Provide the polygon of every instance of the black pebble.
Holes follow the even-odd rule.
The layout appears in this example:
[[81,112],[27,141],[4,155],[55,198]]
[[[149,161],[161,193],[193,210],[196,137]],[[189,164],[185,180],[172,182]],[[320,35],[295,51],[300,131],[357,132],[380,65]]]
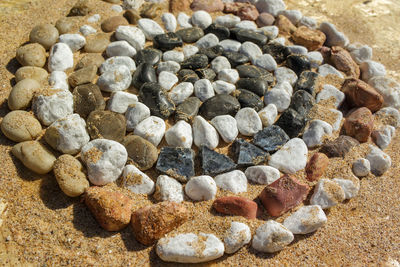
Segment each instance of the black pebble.
[[202,79],[207,79],[213,82],[216,77],[216,73],[211,69],[207,68],[205,69],[200,69],[196,70],[196,72],[199,78]]
[[244,89],[239,89],[234,92],[234,95],[238,100],[240,104],[241,108],[249,107],[255,109],[257,112],[261,110],[264,106],[264,104],[260,97],[254,93],[248,90]]
[[218,153],[213,150],[212,150],[205,146],[201,146],[199,153],[199,156],[201,160],[201,165],[203,173],[203,174],[208,175],[216,175],[222,173],[231,171],[235,169],[236,165],[233,160],[228,157],[228,156]]
[[240,30],[235,33],[235,36],[238,41],[243,43],[244,42],[249,41],[254,43],[258,45],[258,46],[262,46],[266,44],[268,40],[268,38],[264,35],[256,32],[252,30],[245,29],[241,29],[243,30]]
[[153,64],[145,63],[141,63],[137,68],[132,77],[132,84],[135,88],[140,89],[143,84],[149,82],[157,82],[157,78],[156,73],[152,65]]
[[274,79],[273,75],[266,70],[255,66],[253,65],[239,65],[241,66],[237,66],[236,69],[238,71],[240,78],[259,78],[261,77],[270,84],[275,80],[272,79]]
[[303,130],[305,126],[306,122],[306,118],[295,110],[291,108],[288,108],[283,112],[279,118],[274,124],[278,126],[284,130],[290,138],[294,138],[298,136]]
[[197,27],[193,27],[191,28],[187,28],[176,31],[176,35],[177,35],[181,38],[183,42],[188,43],[194,43],[204,36],[204,33],[202,29]]
[[269,154],[263,150],[252,144],[242,139],[236,139],[231,147],[232,151],[235,156],[236,161],[239,167],[243,167],[252,166],[264,163],[266,163],[268,159]]
[[264,54],[269,54],[274,58],[278,65],[284,62],[290,54],[290,53],[289,49],[285,46],[276,42],[270,42],[262,47],[262,50]]
[[198,114],[199,108],[202,102],[196,97],[189,97],[183,102],[177,106],[175,116],[175,121],[183,120],[189,123],[191,123],[195,116]]
[[199,78],[195,71],[194,71],[190,69],[181,69],[177,74],[178,77],[180,82],[188,82],[195,83]]
[[195,176],[194,165],[194,156],[195,154],[193,150],[189,148],[175,147],[162,147],[157,161],[156,168],[159,171],[173,177],[182,182],[186,182],[189,178]]
[[287,57],[286,62],[286,66],[291,69],[299,76],[302,72],[307,70],[311,70],[311,64],[306,56],[294,54]]
[[212,46],[214,47],[200,49],[199,53],[207,56],[209,60],[210,61],[217,57],[222,55],[224,51],[223,47],[219,45],[215,45],[217,46]]
[[305,117],[306,117],[311,109],[315,104],[315,102],[314,98],[310,94],[303,90],[297,90],[293,95],[291,99],[291,103],[289,107],[295,110],[299,113]]
[[206,68],[208,65],[208,58],[206,55],[200,54],[196,54],[188,58],[181,63],[181,68],[184,69],[191,69],[193,70]]
[[255,134],[253,141],[254,144],[266,151],[270,153],[276,151],[287,142],[288,142],[290,138],[289,137],[280,127],[276,125],[272,125],[267,127]]
[[214,24],[209,25],[204,31],[205,34],[212,33],[216,35],[220,41],[227,39],[230,37],[230,30],[226,27]]
[[224,51],[223,56],[225,56],[228,60],[233,68],[239,65],[245,64],[245,63],[249,62],[250,59],[246,56],[237,52],[232,52]]
[[240,108],[240,104],[236,98],[230,95],[224,94],[220,94],[212,97],[206,100],[201,106],[199,111],[200,115],[204,117],[205,119],[210,120],[217,116],[222,115],[229,115],[234,116],[238,112]]
[[170,100],[163,88],[158,83],[153,82],[149,83],[144,83],[142,87],[140,88],[139,97],[140,102],[144,103],[150,110],[152,115],[157,116],[161,118],[166,119],[175,111],[175,105],[172,100]]
[[269,85],[268,80],[261,78],[240,78],[236,84],[237,89],[245,89],[250,91],[256,94],[260,97],[264,95],[267,90]]
[[169,32],[164,34],[156,35],[153,40],[153,47],[158,48],[163,51],[172,50],[176,47],[180,47],[184,44],[183,43],[182,39],[177,34],[172,32]]
[[152,48],[147,48],[145,49],[139,50],[135,56],[135,60],[137,65],[139,65],[142,63],[147,63],[153,65],[155,65],[159,63],[160,61],[162,56],[162,52],[160,50]]
[[315,72],[309,71],[303,71],[297,81],[294,88],[295,91],[302,90],[303,90],[307,92],[314,97],[315,97],[318,85],[318,82],[319,74]]

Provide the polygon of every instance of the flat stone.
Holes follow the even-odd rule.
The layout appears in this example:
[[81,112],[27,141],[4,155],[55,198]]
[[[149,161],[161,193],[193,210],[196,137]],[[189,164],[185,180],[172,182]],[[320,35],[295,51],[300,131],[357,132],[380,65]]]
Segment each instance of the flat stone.
[[160,50],[152,48],[146,48],[137,52],[137,53],[135,57],[136,64],[139,65],[143,63],[146,63],[152,65],[157,65],[160,61],[162,57],[162,53]]
[[213,178],[209,176],[204,175],[202,176],[196,176],[191,178],[188,182],[185,187],[185,192],[187,196],[189,196],[192,200],[197,201],[205,201],[214,199],[216,195],[217,191],[217,187],[215,182]]
[[234,116],[238,112],[240,108],[240,104],[236,98],[232,96],[224,94],[219,94],[206,100],[200,108],[199,113],[206,119],[210,120],[217,116],[224,115],[229,115]]
[[329,164],[329,159],[325,154],[317,152],[312,155],[310,159],[307,163],[305,170],[306,174],[306,177],[308,181],[316,181],[318,180],[324,175],[327,168]]
[[252,242],[252,247],[258,251],[270,253],[274,253],[284,249],[288,245],[294,240],[293,234],[285,227],[281,224],[273,220],[268,220],[266,223],[257,228],[257,229]]
[[228,196],[226,197],[220,197],[214,201],[212,206],[216,211],[226,215],[241,216],[247,219],[252,220],[256,218],[257,212],[257,203],[249,199],[243,197],[233,196]]
[[11,152],[12,154],[22,162],[25,167],[38,174],[45,174],[51,171],[53,168],[54,163],[56,159],[52,153],[40,143],[37,141],[24,141],[13,146]]
[[289,141],[289,137],[288,136],[279,126],[273,125],[268,127],[267,127],[260,131],[255,134],[253,141],[254,144],[258,146],[264,150],[268,152],[273,152],[277,150]]
[[82,118],[86,118],[92,111],[97,110],[105,110],[105,102],[100,90],[98,86],[94,84],[89,83],[75,87],[73,92],[74,112],[79,114]]
[[155,189],[155,185],[152,179],[149,178],[146,174],[142,172],[137,168],[133,165],[129,164],[124,167],[121,177],[117,182],[119,186],[128,190],[136,194],[142,194],[149,195],[153,193]]
[[201,102],[197,97],[189,97],[182,103],[176,107],[175,117],[175,121],[183,120],[187,122],[192,122],[195,117],[198,113]]
[[329,157],[340,157],[344,158],[347,153],[355,146],[359,145],[359,142],[355,139],[349,136],[344,135],[340,135],[338,138],[333,141],[326,142],[322,147],[320,151],[321,152],[325,154]]
[[141,137],[136,135],[129,135],[125,136],[121,143],[125,146],[128,154],[128,157],[132,160],[136,167],[143,171],[150,169],[154,164],[157,160],[158,156],[157,148],[152,143]]
[[321,227],[327,222],[327,218],[321,207],[318,205],[310,205],[308,206],[304,206],[299,209],[294,213],[285,219],[283,225],[293,233],[296,234],[308,234],[314,232]]
[[227,156],[214,151],[205,146],[200,146],[199,156],[201,160],[201,165],[203,173],[203,174],[208,175],[215,175],[233,170],[236,168],[236,164]]
[[194,168],[194,151],[189,148],[175,147],[177,148],[167,147],[162,147],[160,153],[157,163],[156,168],[159,171],[165,173],[170,176],[180,181],[185,182],[189,179],[195,175]]
[[247,41],[252,42],[260,46],[262,46],[266,44],[268,40],[268,39],[265,35],[255,32],[251,30],[243,29],[241,29],[235,33],[236,39],[242,43]]
[[242,139],[236,139],[231,148],[234,155],[237,163],[239,167],[258,165],[266,162],[269,154],[256,146]]
[[121,114],[112,112],[112,111],[95,110],[90,113],[87,119],[87,126],[91,139],[103,138],[117,141],[121,141],[124,137],[126,132],[126,122],[125,117]]
[[152,83],[145,83],[141,88],[139,94],[139,100],[147,106],[150,110],[152,115],[160,117],[164,119],[168,118],[175,110],[175,104],[173,103],[159,84],[151,82]]
[[225,249],[225,253],[232,254],[239,250],[239,249],[247,244],[251,241],[251,233],[250,229],[246,224],[239,222],[231,222],[230,227],[225,233],[224,241]]

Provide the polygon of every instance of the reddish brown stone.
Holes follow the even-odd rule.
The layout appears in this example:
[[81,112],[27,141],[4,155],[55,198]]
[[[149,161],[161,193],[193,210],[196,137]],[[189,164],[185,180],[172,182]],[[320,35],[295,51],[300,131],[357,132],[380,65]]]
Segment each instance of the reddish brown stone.
[[224,3],[220,0],[194,0],[192,4],[190,6],[193,11],[203,10],[207,12],[219,12],[224,10]]
[[233,2],[235,3],[225,3],[224,13],[232,13],[237,16],[241,18],[243,20],[249,20],[253,21],[257,19],[259,15],[259,13],[255,6],[249,3]]
[[297,30],[296,26],[292,24],[292,23],[289,19],[282,15],[279,15],[276,20],[275,23],[275,25],[279,28],[279,32],[282,34],[291,34]]
[[248,219],[255,219],[257,214],[257,204],[253,201],[243,197],[229,196],[227,197],[222,197],[215,200],[213,204],[214,209],[221,213],[229,215],[240,216],[244,217]]
[[132,215],[131,223],[132,229],[136,239],[144,245],[151,245],[166,234],[183,224],[189,218],[189,213],[185,207],[181,204],[166,201],[153,205],[147,206],[136,211]]
[[190,6],[192,2],[192,0],[170,0],[170,12],[176,14],[180,12],[184,12],[190,10]]
[[269,26],[273,25],[275,21],[275,17],[268,13],[264,12],[260,14],[256,21],[257,26],[260,27]]
[[367,142],[369,137],[371,134],[373,128],[374,120],[373,116],[370,110],[366,107],[362,107],[355,110],[350,113],[345,120],[344,127],[346,134],[356,139],[360,142]]
[[259,197],[263,205],[268,212],[272,216],[279,216],[298,205],[306,198],[309,191],[308,185],[301,183],[294,178],[288,175],[285,175],[280,178],[271,184],[265,187],[261,193]]
[[356,62],[353,60],[349,52],[343,48],[341,47],[335,46],[331,48],[331,52],[330,61],[337,69],[344,72],[347,76],[355,78],[359,78],[360,74],[360,69]]
[[305,169],[307,177],[307,180],[311,181],[315,181],[319,180],[325,172],[329,164],[329,159],[325,154],[321,153],[314,153],[307,164]]
[[101,187],[89,187],[84,196],[85,203],[94,216],[98,222],[105,230],[110,231],[118,231],[126,227],[129,223],[131,219],[132,210],[133,204],[132,200],[128,197],[118,192],[109,191]]
[[118,27],[118,26],[125,25],[129,25],[128,21],[122,16],[114,16],[105,20],[101,23],[101,27],[104,32],[111,32],[115,31]]
[[314,30],[309,28],[305,26],[301,26],[293,33],[292,37],[293,39],[296,44],[301,45],[305,47],[309,50],[312,51],[321,48],[324,43],[326,39],[326,37],[324,33],[318,30]]
[[320,151],[321,152],[325,154],[329,157],[345,157],[346,154],[355,146],[359,145],[359,142],[355,139],[349,136],[345,135],[341,135],[337,139],[328,142],[323,145]]
[[352,78],[348,78],[350,79],[346,79],[342,87],[342,92],[344,92],[346,96],[346,100],[351,107],[366,107],[373,112],[377,111],[382,107],[383,101],[383,97],[372,87],[368,84],[358,79]]

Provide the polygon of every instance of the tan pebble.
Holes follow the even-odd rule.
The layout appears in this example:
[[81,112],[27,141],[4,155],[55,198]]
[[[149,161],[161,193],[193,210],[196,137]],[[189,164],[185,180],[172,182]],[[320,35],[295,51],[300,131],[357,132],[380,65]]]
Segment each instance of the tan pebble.
[[31,102],[35,92],[38,92],[41,88],[39,83],[35,80],[31,79],[25,79],[20,81],[12,88],[8,100],[8,105],[11,110],[15,110],[24,109],[28,108],[31,104]]
[[77,31],[78,31],[78,27],[76,18],[72,17],[63,17],[63,18],[58,19],[55,25],[60,35],[67,33],[73,33]]
[[31,66],[42,67],[45,65],[46,61],[46,51],[44,47],[37,43],[32,43],[34,44],[29,44],[19,47],[16,52],[16,57],[19,63],[24,66]]
[[289,19],[282,15],[279,15],[276,20],[275,23],[275,25],[279,28],[279,32],[282,34],[291,34],[296,31],[297,28],[292,23]]
[[53,167],[54,162],[56,159],[52,153],[40,143],[37,141],[26,141],[15,145],[12,149],[12,154],[16,157],[29,169],[39,174],[45,174],[51,171]]
[[74,88],[79,85],[90,83],[95,79],[97,71],[97,67],[94,65],[90,65],[92,66],[85,67],[78,70],[74,72],[69,76],[68,81],[71,87]]
[[86,44],[84,48],[85,52],[90,53],[102,53],[110,43],[110,38],[108,34],[104,33],[99,33],[91,35],[90,35],[86,37]]
[[129,23],[134,25],[137,24],[138,21],[141,17],[138,11],[134,9],[130,9],[128,10],[124,13],[124,17],[129,21]]
[[31,31],[29,37],[30,42],[33,43],[38,43],[42,45],[46,50],[48,50],[56,43],[59,36],[59,33],[56,27],[50,24],[42,24],[35,26]]
[[1,129],[4,135],[9,139],[16,142],[20,142],[33,140],[41,134],[42,128],[40,123],[30,112],[16,110],[9,113],[4,117],[1,123]]
[[341,47],[335,46],[331,48],[331,53],[330,60],[335,67],[339,70],[344,72],[347,76],[352,77],[358,79],[360,75],[360,69],[356,62],[353,60],[349,52],[343,48]]
[[100,90],[98,86],[94,84],[89,83],[75,87],[73,92],[74,106],[74,112],[79,114],[82,118],[86,118],[92,111],[97,110],[105,110],[105,102]]
[[122,16],[113,16],[115,17],[111,17],[105,20],[101,23],[101,27],[104,32],[112,32],[116,30],[117,28],[118,27],[122,25],[129,25],[129,22]]
[[75,70],[78,70],[82,68],[91,66],[92,65],[96,66],[98,68],[105,60],[101,54],[97,53],[89,53],[82,57],[81,59],[76,66]]
[[293,33],[292,37],[295,43],[299,45],[301,45],[305,47],[309,50],[311,51],[316,50],[322,47],[326,39],[326,37],[324,33],[318,30],[314,30],[309,28],[305,26],[301,26]]
[[39,67],[31,66],[26,66],[19,68],[15,74],[16,83],[24,79],[31,79],[35,80],[40,83],[42,83],[47,82],[48,74],[48,72],[44,69]]
[[183,12],[191,10],[190,6],[192,2],[192,0],[171,0],[170,3],[170,12],[175,13],[173,14],[178,14],[179,12]]
[[130,135],[125,137],[122,143],[127,150],[129,158],[131,158],[139,169],[143,171],[151,168],[157,160],[158,156],[157,148],[150,142],[143,138],[139,136],[135,135]]

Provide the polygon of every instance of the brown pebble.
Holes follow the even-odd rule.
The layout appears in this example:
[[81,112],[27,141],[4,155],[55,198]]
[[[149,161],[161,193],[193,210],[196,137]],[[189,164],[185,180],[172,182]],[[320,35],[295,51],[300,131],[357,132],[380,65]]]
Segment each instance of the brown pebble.
[[225,13],[232,13],[237,16],[241,18],[241,20],[248,20],[252,21],[256,20],[259,16],[259,12],[255,6],[249,3],[233,2],[235,3],[225,3],[224,12]]
[[84,200],[86,205],[92,213],[102,228],[108,231],[118,231],[126,227],[129,223],[131,219],[133,204],[132,200],[128,197],[118,192],[109,191],[101,187],[94,186],[88,188],[84,196]]
[[84,48],[85,52],[90,53],[100,53],[104,52],[106,48],[109,44],[110,43],[110,39],[109,34],[105,33],[96,33],[98,34],[93,34],[86,37],[86,44]]
[[122,16],[114,16],[105,20],[101,23],[101,27],[104,32],[112,32],[116,30],[119,26],[124,25],[129,25],[129,22]]
[[84,120],[92,111],[97,110],[105,110],[105,102],[100,90],[98,86],[94,84],[88,83],[90,84],[81,85],[76,87],[73,92],[74,106],[74,112],[79,114]]
[[316,152],[318,153],[313,154],[307,164],[305,169],[306,175],[308,181],[316,181],[320,179],[324,174],[329,164],[329,159],[325,154]]
[[257,207],[258,209],[257,203],[249,199],[243,197],[233,196],[228,196],[226,197],[222,197],[215,200],[213,204],[213,208],[217,211],[224,214],[244,217],[250,220],[256,218],[257,214]]
[[260,14],[256,21],[258,27],[270,26],[273,25],[275,21],[275,17],[268,13],[264,12]]
[[162,10],[162,6],[160,4],[154,3],[150,3],[143,5],[140,11],[140,16],[143,18],[147,18],[152,19],[156,18],[158,14],[160,14]]
[[353,60],[349,52],[343,48],[338,46],[335,46],[331,48],[331,52],[330,61],[338,70],[343,71],[346,75],[350,77],[356,78],[358,79],[360,75],[360,69],[356,62]]
[[332,141],[329,141],[322,146],[320,152],[324,153],[325,154],[329,157],[342,157],[344,158],[347,153],[355,146],[359,145],[359,142],[355,139],[349,136],[345,135],[341,135],[336,139]]
[[383,97],[375,89],[365,82],[354,78],[350,78],[345,80],[342,87],[341,91],[345,94],[346,100],[351,107],[366,107],[373,112],[378,111],[382,107],[383,103]]
[[89,53],[82,57],[78,63],[75,68],[75,70],[79,70],[79,69],[93,65],[99,68],[101,64],[105,61],[102,55],[98,53]]
[[71,87],[74,88],[79,85],[80,85],[93,82],[96,76],[97,71],[97,67],[93,65],[90,66],[86,67],[85,67],[78,70],[74,72],[69,76],[68,81]]
[[129,157],[139,169],[143,171],[151,168],[157,160],[158,154],[157,148],[152,143],[141,137],[136,135],[129,135],[124,138],[122,142],[126,149]]
[[292,22],[286,17],[282,15],[279,15],[275,21],[275,25],[279,28],[279,33],[289,35],[296,31],[296,26],[292,24]]
[[296,44],[301,45],[307,48],[308,50],[313,51],[318,49],[321,48],[324,43],[326,39],[326,37],[324,33],[318,30],[314,30],[309,28],[305,26],[300,26],[292,35],[293,40]]
[[185,222],[189,217],[189,213],[185,207],[181,204],[166,201],[139,209],[132,214],[131,223],[132,229],[136,239],[141,243],[145,245],[151,245],[166,234],[177,228]]
[[346,118],[344,124],[344,128],[347,135],[353,137],[362,143],[367,141],[372,132],[374,123],[374,119],[372,114],[370,110],[365,107],[361,107],[351,112]]
[[219,12],[224,10],[224,3],[220,0],[194,0],[192,4],[190,6],[193,11],[203,10],[207,12]]
[[130,24],[135,24],[133,25],[137,24],[138,21],[141,17],[138,11],[134,9],[130,9],[128,10],[124,13],[124,17],[128,20]]
[[57,28],[57,29],[60,35],[68,33],[72,33],[78,31],[78,25],[76,18],[72,17],[63,17],[56,21],[55,27]]
[[56,27],[50,24],[42,24],[35,26],[31,31],[29,37],[30,42],[33,43],[38,43],[42,45],[46,50],[48,50],[56,43],[59,36],[59,33]]
[[89,134],[91,139],[95,139],[102,138],[112,140],[119,142],[124,138],[126,131],[126,122],[125,117],[121,114],[106,110],[107,111],[99,110],[95,110],[90,113],[87,119],[87,126]]
[[192,2],[192,0],[170,0],[170,12],[176,14],[180,12],[190,11],[190,6]]
[[46,61],[46,52],[45,48],[41,45],[37,43],[32,43],[34,44],[27,44],[18,48],[16,52],[16,57],[18,62],[23,66],[31,66],[42,67],[45,65]]
[[74,16],[86,16],[91,10],[92,9],[89,5],[89,0],[78,0],[75,4],[71,9],[68,15],[69,17]]

